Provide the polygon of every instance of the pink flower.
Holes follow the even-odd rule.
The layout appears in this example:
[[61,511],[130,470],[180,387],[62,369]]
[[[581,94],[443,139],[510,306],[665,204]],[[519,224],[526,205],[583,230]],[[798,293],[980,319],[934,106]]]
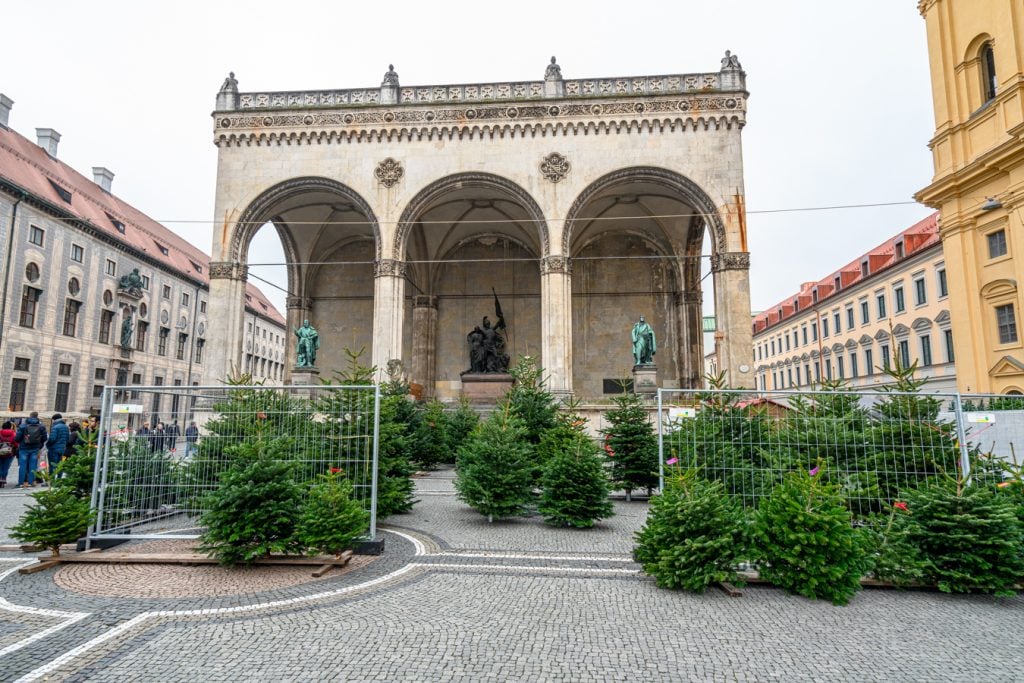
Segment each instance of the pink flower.
[[816,466],[816,467],[810,470],[808,474],[813,477],[814,476],[819,472],[819,467]]
[[908,511],[908,506],[906,502],[897,501],[893,505],[894,508],[899,509],[904,511]]
[[668,465],[673,465],[677,463],[678,462],[678,458],[674,457],[666,461],[667,466]]
[[331,474],[337,474],[342,472],[342,468],[332,467],[329,470]]

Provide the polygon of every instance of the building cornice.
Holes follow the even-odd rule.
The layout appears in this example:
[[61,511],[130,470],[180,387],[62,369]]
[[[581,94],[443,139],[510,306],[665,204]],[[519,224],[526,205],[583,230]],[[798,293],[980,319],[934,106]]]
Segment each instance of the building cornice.
[[[1019,138],[1011,138],[972,159],[969,163],[958,169],[944,173],[914,195],[915,200],[934,209],[942,209],[942,203],[946,200],[959,197],[965,192],[1005,175],[1007,168],[1016,167],[1024,163],[1024,145]],[[985,200],[981,199],[979,205]]]

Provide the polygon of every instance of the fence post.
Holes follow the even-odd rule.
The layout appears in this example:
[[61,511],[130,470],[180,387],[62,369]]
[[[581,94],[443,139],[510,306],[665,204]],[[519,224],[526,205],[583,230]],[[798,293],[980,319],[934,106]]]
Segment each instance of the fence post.
[[955,395],[955,407],[957,438],[959,445],[961,474],[965,485],[970,485],[971,479],[971,472],[969,456],[969,450],[966,437],[966,430],[964,426],[964,414],[961,395],[959,391]]
[[106,482],[106,464],[110,438],[108,422],[113,410],[113,398],[117,388],[106,385],[104,389],[103,396],[101,400],[101,410],[97,424],[98,434],[90,508],[96,515],[92,525],[92,533],[87,531],[85,549],[91,549],[91,541],[94,535],[99,535],[101,524],[100,508],[102,504],[101,491]]
[[659,388],[657,392],[657,420],[658,442],[658,452],[659,492],[664,492],[664,451],[663,418],[663,406],[662,395],[663,389]]
[[381,395],[380,384],[374,385],[375,394],[374,401],[373,429],[372,470],[371,506],[370,513],[370,540],[374,542],[377,538],[378,469],[379,467],[379,428]]

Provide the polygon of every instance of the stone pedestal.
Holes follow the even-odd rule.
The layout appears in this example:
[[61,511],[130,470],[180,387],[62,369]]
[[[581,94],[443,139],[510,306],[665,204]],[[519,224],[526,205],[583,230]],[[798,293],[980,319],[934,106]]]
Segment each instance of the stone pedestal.
[[638,365],[633,367],[633,390],[636,395],[652,395],[657,393],[657,367],[654,365]]
[[[290,384],[297,387],[305,387],[320,386],[319,375],[319,369],[314,367],[298,366],[294,366],[291,371]],[[307,394],[312,392],[299,392]]]
[[511,375],[503,373],[475,374],[468,373],[461,376],[462,386],[462,396],[472,403],[496,404],[509,390],[514,382]]

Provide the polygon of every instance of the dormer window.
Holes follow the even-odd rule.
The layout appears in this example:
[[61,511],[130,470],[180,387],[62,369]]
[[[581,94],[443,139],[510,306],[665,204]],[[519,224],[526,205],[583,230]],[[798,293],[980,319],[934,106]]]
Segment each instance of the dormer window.
[[815,287],[812,291],[812,299],[813,303],[817,303],[818,301],[818,291]]
[[799,310],[799,299],[795,299],[793,303],[794,312],[800,311]]
[[903,259],[905,255],[904,244],[903,240],[900,240],[895,243],[895,259],[899,260]]
[[201,273],[203,272],[202,266],[194,261],[190,261],[191,264],[196,271],[196,272]]
[[155,244],[161,253],[166,256],[169,255],[169,251],[167,247],[159,243],[154,241]]
[[59,185],[52,180],[48,180],[50,184],[58,195],[65,203],[70,204],[72,203],[72,196],[71,192],[64,188]]
[[995,98],[997,84],[994,57],[994,51],[990,42],[986,42],[982,47],[979,56],[981,64],[981,69],[983,96],[983,101],[987,102]]
[[834,278],[834,283],[833,281],[835,291],[839,291],[841,288],[842,284],[840,275],[836,275]]
[[869,262],[867,258],[861,262],[860,267],[862,277],[867,277],[869,274]]
[[125,224],[118,220],[108,213],[106,215],[107,217],[118,232],[125,235]]

